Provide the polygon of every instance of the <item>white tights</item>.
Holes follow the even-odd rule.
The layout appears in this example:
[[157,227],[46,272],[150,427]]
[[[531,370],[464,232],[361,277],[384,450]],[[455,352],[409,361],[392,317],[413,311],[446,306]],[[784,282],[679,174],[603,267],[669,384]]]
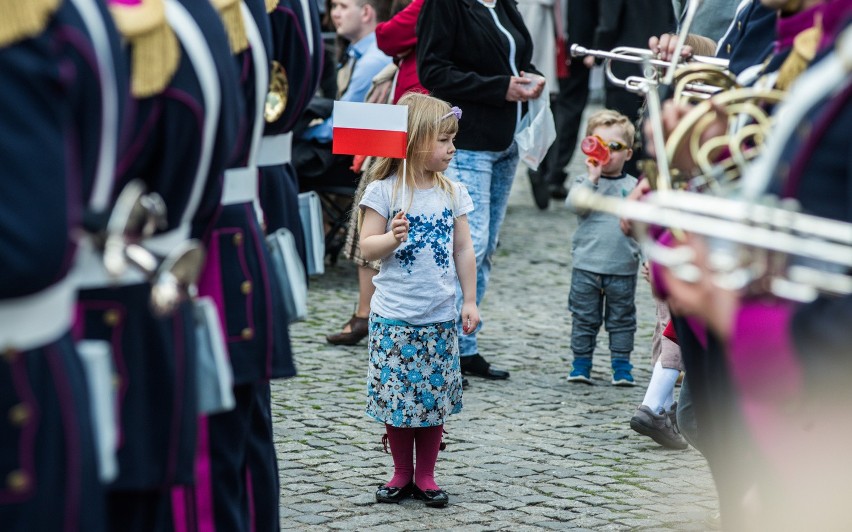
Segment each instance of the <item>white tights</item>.
[[674,388],[680,373],[677,369],[669,368],[663,368],[659,359],[655,365],[652,374],[645,396],[642,403],[656,413],[669,410],[674,402]]

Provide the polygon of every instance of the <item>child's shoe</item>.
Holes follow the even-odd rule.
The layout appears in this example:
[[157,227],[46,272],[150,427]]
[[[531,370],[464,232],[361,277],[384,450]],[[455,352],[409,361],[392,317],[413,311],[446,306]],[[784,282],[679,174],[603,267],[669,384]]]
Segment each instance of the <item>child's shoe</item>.
[[591,366],[591,359],[575,358],[575,359],[572,365],[572,369],[567,379],[570,382],[580,382],[588,384],[594,384],[590,376]]
[[614,359],[612,362],[613,377],[612,375],[612,385],[630,387],[635,386],[636,384],[631,373],[633,366],[627,359]]

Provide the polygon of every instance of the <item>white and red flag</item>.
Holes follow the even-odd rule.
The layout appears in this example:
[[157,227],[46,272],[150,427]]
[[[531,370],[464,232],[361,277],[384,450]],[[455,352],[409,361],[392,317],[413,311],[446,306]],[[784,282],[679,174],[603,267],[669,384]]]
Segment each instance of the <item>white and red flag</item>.
[[337,154],[367,155],[406,159],[408,107],[394,105],[335,101],[333,112],[333,140],[332,153]]

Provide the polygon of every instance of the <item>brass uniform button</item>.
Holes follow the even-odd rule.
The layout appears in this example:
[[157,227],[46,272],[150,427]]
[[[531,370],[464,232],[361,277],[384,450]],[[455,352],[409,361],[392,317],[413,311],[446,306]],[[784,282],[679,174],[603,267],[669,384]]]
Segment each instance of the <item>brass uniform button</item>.
[[728,45],[727,43],[726,50],[729,55],[730,54],[732,49],[732,47],[730,43]]
[[30,408],[25,404],[21,403],[14,406],[9,410],[8,414],[9,420],[13,425],[17,426],[21,426],[25,424],[30,417]]
[[241,292],[243,295],[247,295],[251,294],[253,286],[252,285],[251,281],[246,281],[242,282],[240,288]]
[[233,245],[238,246],[242,245],[243,239],[243,234],[241,233],[235,233],[233,237]]
[[110,309],[106,311],[103,316],[104,323],[110,327],[114,327],[118,325],[120,321],[120,315],[118,311]]
[[6,480],[7,487],[12,491],[18,493],[26,491],[30,485],[30,480],[29,476],[25,471],[19,470],[15,470],[8,474]]
[[742,29],[742,21],[738,19],[737,26],[738,31],[741,31]]
[[254,335],[254,332],[252,328],[244,328],[241,332],[241,336],[243,340],[249,340],[253,339]]

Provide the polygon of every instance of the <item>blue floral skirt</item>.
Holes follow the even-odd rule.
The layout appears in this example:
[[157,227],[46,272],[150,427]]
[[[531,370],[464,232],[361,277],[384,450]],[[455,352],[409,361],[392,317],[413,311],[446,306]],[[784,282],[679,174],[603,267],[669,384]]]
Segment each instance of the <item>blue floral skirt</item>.
[[425,427],[443,425],[447,416],[460,412],[462,408],[462,388],[455,322],[451,321],[422,325],[412,325],[403,321],[388,319],[372,313],[370,317],[368,350],[369,356],[367,414],[377,420],[395,427]]

